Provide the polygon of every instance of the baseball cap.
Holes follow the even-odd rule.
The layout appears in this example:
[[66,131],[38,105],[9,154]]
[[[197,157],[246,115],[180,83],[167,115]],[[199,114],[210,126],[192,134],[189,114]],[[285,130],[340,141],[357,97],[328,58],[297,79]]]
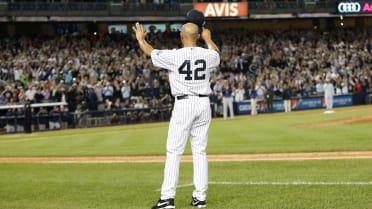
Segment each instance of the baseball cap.
[[203,29],[205,22],[204,14],[198,10],[194,9],[192,9],[188,11],[186,16],[187,20],[187,22],[189,22],[193,23],[197,25],[199,29],[199,33],[201,33]]

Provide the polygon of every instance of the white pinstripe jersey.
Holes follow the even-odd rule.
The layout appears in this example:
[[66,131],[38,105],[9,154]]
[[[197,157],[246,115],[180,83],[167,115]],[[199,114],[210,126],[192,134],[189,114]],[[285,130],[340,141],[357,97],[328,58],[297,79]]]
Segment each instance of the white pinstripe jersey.
[[169,77],[172,96],[186,95],[209,95],[211,92],[209,81],[211,71],[216,69],[220,62],[220,56],[216,51],[199,47],[183,47],[185,48],[170,50],[158,50],[154,49],[151,54],[152,61],[155,66],[169,70]]

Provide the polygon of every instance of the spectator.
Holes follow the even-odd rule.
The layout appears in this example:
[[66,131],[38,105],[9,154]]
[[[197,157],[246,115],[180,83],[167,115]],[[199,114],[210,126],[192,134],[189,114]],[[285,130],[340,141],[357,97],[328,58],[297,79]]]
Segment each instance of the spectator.
[[147,100],[147,101],[152,99],[153,97],[153,89],[150,85],[149,82],[146,82],[143,88],[142,89],[144,99]]
[[256,84],[257,99],[260,100],[264,100],[266,89],[264,85],[264,83],[259,81],[257,85]]
[[122,109],[121,105],[120,98],[117,98],[111,106],[111,110],[116,110],[114,111],[121,110]]
[[25,116],[24,109],[25,108],[19,108],[15,111],[16,121],[16,131],[19,132],[24,132],[24,127],[25,121],[24,114]]
[[42,93],[42,89],[43,88],[39,87],[36,92],[34,96],[34,99],[35,103],[41,103],[44,99],[44,95]]
[[38,129],[40,131],[46,130],[48,125],[48,119],[49,115],[47,109],[43,107],[42,107],[36,115],[37,119]]
[[[160,99],[170,94],[168,78],[163,69],[154,69],[149,60],[138,55],[138,49],[133,43],[133,35],[97,36],[94,40],[89,37],[68,35],[49,38],[40,38],[24,37],[20,39],[9,37],[0,39],[0,78],[7,82],[0,94],[0,103],[5,104],[24,103],[24,95],[36,102],[54,102],[67,101],[69,112],[74,112],[78,104],[82,105],[82,109],[102,110],[104,106],[104,88],[108,82],[111,87],[106,93],[111,102],[117,97],[123,98],[123,80],[127,82],[130,92],[125,93],[125,107],[133,107],[135,103],[130,97],[143,96],[145,83],[151,84],[152,94],[148,94],[151,103],[153,97]],[[368,29],[355,30],[351,29],[334,30],[330,33],[318,30],[296,30],[276,32],[252,32],[231,29],[216,32],[216,42],[220,44],[221,54],[221,69],[212,76],[215,103],[217,107],[216,115],[223,110],[221,90],[223,80],[229,80],[231,86],[239,86],[242,82],[247,93],[252,93],[253,83],[258,83],[257,94],[262,101],[268,82],[272,85],[276,95],[280,95],[281,82],[287,82],[296,96],[305,97],[319,94],[323,95],[323,85],[321,79],[328,77],[336,81],[337,93],[347,94],[349,93],[360,94],[371,91],[371,63],[372,57],[370,39],[372,32]],[[149,35],[156,47],[163,46],[158,37],[162,36],[169,48],[177,48],[176,42],[178,33],[171,31],[161,32],[153,30]],[[98,99],[88,99],[92,89]],[[363,103],[362,96],[353,98],[356,103]],[[165,99],[160,103],[171,104],[170,99]],[[236,93],[234,98],[239,101],[241,97]],[[88,105],[97,103],[97,108]]]
[[158,98],[156,99],[160,99],[161,98],[161,94],[160,89],[161,89],[159,81],[156,79],[154,79],[152,89],[152,93],[153,97]]
[[114,89],[110,82],[107,81],[105,85],[102,90],[103,98],[106,102],[106,100],[112,101],[113,100],[114,90]]
[[4,95],[5,103],[11,102],[10,101],[12,97],[13,99],[13,90],[11,86],[6,86],[4,91],[2,93],[3,97]]
[[52,110],[49,113],[49,129],[51,130],[56,129],[60,129],[61,127],[61,115],[60,108],[58,106],[54,106]]
[[128,83],[125,79],[123,82],[123,86],[121,87],[121,91],[122,99],[124,102],[130,99],[131,93],[131,88],[129,84],[129,81]]
[[229,110],[230,118],[232,119],[234,118],[233,101],[233,90],[230,84],[229,85],[229,81],[225,81],[223,86],[222,89],[222,93],[223,99],[222,97],[223,103],[223,116],[225,120],[227,119],[228,111],[227,109],[229,108]]
[[86,89],[87,89],[87,94],[85,99],[86,107],[89,111],[97,111],[98,109],[98,98],[96,93],[92,85],[88,85]]
[[5,115],[6,117],[6,123],[5,128],[7,133],[11,133],[16,131],[16,119],[15,121],[16,114],[16,110],[14,109],[8,109],[8,110]]
[[259,88],[255,85],[254,85],[251,90],[250,98],[251,106],[251,114],[252,116],[257,115],[257,90],[255,89]]
[[75,126],[78,127],[83,127],[84,122],[83,119],[83,112],[82,107],[79,103],[76,107],[76,108],[74,112],[74,116]]
[[35,86],[31,86],[31,88],[27,89],[25,93],[26,99],[29,101],[33,102],[35,98],[36,91],[36,87]]
[[274,111],[273,107],[274,91],[273,87],[269,84],[265,93],[265,99],[267,107],[267,110],[269,113],[273,113]]
[[105,101],[105,110],[111,110],[112,106],[112,101],[110,99],[106,98]]
[[244,84],[243,82],[239,82],[238,87],[239,88],[235,89],[235,102],[239,102],[244,100],[245,99],[244,97],[245,93]]
[[61,127],[59,128],[63,129],[67,129],[68,127],[69,116],[69,112],[68,108],[64,106],[60,106],[60,123]]
[[284,83],[282,95],[282,97],[284,104],[284,112],[291,112],[291,100],[292,90],[290,86],[289,87],[288,83]]

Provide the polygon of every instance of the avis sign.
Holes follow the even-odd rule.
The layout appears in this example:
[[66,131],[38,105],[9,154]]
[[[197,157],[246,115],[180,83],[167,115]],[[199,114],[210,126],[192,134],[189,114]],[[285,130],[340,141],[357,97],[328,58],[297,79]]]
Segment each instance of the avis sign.
[[220,3],[214,2],[216,3],[195,3],[193,4],[193,8],[202,12],[203,12],[205,17],[241,17],[248,16],[248,2],[238,2],[240,3],[232,2],[218,2]]
[[344,14],[348,14],[365,13],[371,13],[372,15],[372,3],[366,2],[340,2],[337,7],[338,12]]

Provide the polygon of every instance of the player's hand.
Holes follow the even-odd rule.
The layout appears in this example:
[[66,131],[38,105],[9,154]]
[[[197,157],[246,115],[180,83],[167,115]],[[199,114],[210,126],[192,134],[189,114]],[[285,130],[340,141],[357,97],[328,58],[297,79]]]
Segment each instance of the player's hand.
[[209,29],[203,28],[202,34],[201,35],[202,39],[206,41],[211,40],[211,33]]
[[136,26],[132,29],[134,29],[136,34],[136,38],[138,41],[142,41],[146,39],[145,38],[147,34],[148,33],[144,31],[143,25],[137,22],[135,25]]

